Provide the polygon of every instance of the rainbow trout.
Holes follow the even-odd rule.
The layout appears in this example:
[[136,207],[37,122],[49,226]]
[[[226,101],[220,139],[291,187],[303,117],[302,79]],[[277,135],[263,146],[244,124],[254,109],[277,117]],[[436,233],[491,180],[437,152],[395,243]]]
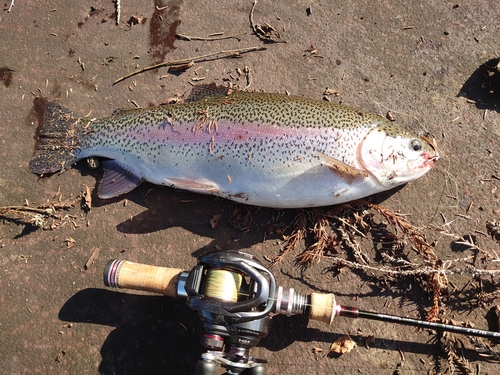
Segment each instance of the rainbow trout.
[[197,85],[185,102],[144,109],[120,110],[110,117],[92,120],[80,117],[56,103],[47,102],[33,157],[29,165],[31,172],[43,175],[57,172],[84,158],[103,157],[104,176],[98,188],[98,196],[105,199],[129,192],[144,181],[195,192],[215,195],[246,204],[279,208],[294,208],[333,205],[353,200],[387,190],[422,176],[431,169],[439,156],[433,139],[407,131],[382,117],[328,102],[279,94],[238,92],[214,85]]

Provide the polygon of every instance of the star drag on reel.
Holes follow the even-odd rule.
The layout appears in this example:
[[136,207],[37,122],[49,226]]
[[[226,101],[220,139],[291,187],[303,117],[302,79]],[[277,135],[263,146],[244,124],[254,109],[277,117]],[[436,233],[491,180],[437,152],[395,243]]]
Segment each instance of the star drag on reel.
[[198,259],[198,264],[189,272],[180,269],[151,266],[119,260],[113,260],[108,263],[104,272],[104,282],[106,286],[146,291],[171,297],[186,300],[186,304],[199,315],[203,330],[201,343],[207,350],[198,363],[196,371],[197,375],[216,375],[217,362],[227,369],[227,374],[239,374],[245,370],[251,375],[264,375],[264,360],[250,357],[250,349],[257,345],[260,340],[268,334],[272,314],[288,315],[307,314],[310,318],[330,325],[337,316],[370,319],[488,338],[500,339],[500,333],[464,327],[449,325],[366,311],[338,304],[333,294],[312,293],[308,295],[296,292],[293,288],[277,287],[273,274],[251,255],[243,252],[234,251],[206,253]]

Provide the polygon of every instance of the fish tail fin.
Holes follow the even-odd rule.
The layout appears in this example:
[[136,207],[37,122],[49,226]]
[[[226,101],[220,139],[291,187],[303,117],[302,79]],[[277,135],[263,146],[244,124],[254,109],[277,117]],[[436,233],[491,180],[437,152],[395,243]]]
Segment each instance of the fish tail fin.
[[36,139],[36,143],[34,153],[29,163],[29,170],[34,173],[42,175],[54,173],[61,170],[71,165],[80,159],[81,148],[80,145],[84,127],[88,120],[78,116],[69,110],[53,102],[48,102],[44,104],[43,115],[43,119],[37,130]]

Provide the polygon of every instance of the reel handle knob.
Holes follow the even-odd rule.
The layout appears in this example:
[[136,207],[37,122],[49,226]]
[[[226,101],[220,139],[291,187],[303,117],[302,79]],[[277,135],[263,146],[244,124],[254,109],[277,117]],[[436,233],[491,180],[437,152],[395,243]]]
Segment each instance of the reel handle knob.
[[196,366],[195,370],[195,374],[198,375],[215,375],[217,374],[218,364],[212,360],[208,361],[204,360],[199,360]]
[[109,287],[130,289],[150,292],[175,298],[178,297],[178,289],[177,287],[179,279],[184,271],[182,269],[153,266],[115,259],[109,261],[105,268],[103,277],[105,285]]

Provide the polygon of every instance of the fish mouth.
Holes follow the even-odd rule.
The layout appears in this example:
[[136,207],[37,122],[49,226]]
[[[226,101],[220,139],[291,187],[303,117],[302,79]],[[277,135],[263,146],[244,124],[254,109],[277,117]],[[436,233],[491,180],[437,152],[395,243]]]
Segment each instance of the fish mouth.
[[432,168],[437,160],[440,158],[437,145],[436,138],[434,135],[428,132],[421,132],[417,135],[429,145],[433,152],[431,153],[426,153],[422,154],[425,160],[422,166],[424,168]]
[[425,161],[424,161],[423,165],[424,169],[425,167],[432,168],[437,160],[439,160],[440,157],[438,153],[435,153],[435,154],[431,156],[427,154],[424,154]]

